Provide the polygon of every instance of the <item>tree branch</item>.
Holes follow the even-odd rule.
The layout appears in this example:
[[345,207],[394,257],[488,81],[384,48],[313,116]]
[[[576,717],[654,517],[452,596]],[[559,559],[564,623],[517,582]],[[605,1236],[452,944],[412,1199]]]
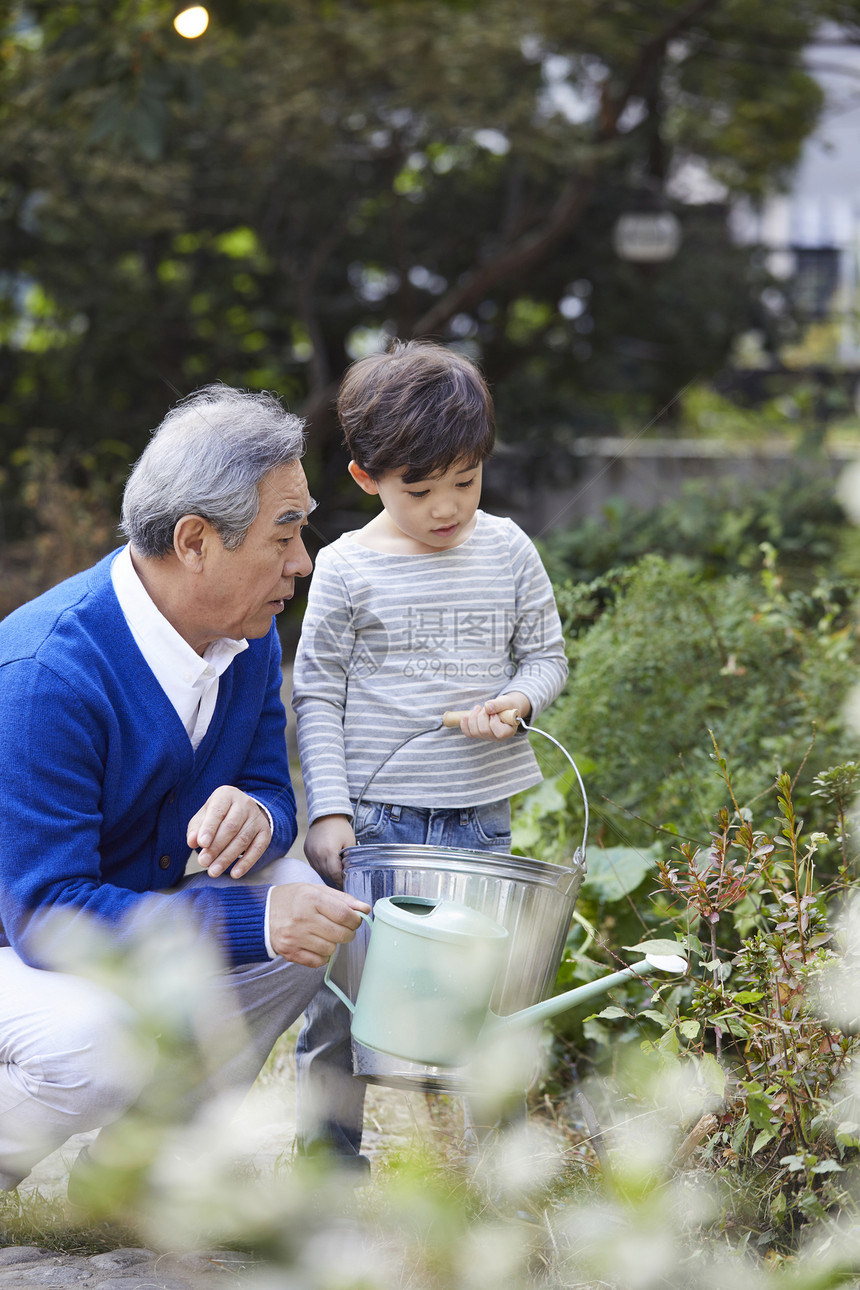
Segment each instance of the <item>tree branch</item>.
[[412,336],[428,335],[439,331],[450,318],[481,300],[497,284],[526,270],[542,260],[573,226],[587,203],[595,180],[591,176],[566,184],[541,228],[525,237],[469,272],[459,284],[436,303],[415,323]]
[[676,18],[644,45],[621,91],[613,98],[606,98],[598,138],[602,143],[616,136],[618,121],[631,98],[645,93],[656,69],[664,57],[669,43],[679,37],[705,13],[721,4],[723,0],[693,0],[692,4],[678,14]]
[[280,256],[280,268],[295,283],[297,312],[307,331],[312,351],[309,369],[310,375],[308,399],[310,405],[315,405],[318,399],[326,399],[332,382],[332,377],[325,349],[323,333],[314,304],[314,291],[318,277],[338,243],[346,234],[347,222],[345,218],[330,227],[328,231],[315,246],[300,274],[285,255]]
[[[418,336],[437,334],[452,317],[477,303],[495,286],[539,264],[575,226],[590,198],[595,183],[594,160],[591,171],[586,170],[566,183],[543,222],[527,234],[505,245],[494,255],[467,272],[455,286],[429,308],[415,323],[411,335]],[[618,121],[629,100],[650,82],[670,42],[678,37],[710,9],[717,7],[723,0],[695,0],[643,47],[624,86],[615,97],[606,96],[601,107],[596,138],[598,156],[618,137]]]

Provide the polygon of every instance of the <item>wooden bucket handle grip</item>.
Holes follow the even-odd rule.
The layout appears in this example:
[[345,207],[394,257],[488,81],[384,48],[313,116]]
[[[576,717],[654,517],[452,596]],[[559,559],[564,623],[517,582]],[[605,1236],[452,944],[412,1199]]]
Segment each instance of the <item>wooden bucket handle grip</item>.
[[[443,726],[450,728],[459,727],[463,718],[469,715],[469,711],[464,710],[462,711],[453,710],[444,712],[442,719]],[[513,727],[516,727],[520,718],[520,712],[516,709],[509,709],[496,714],[502,722]]]

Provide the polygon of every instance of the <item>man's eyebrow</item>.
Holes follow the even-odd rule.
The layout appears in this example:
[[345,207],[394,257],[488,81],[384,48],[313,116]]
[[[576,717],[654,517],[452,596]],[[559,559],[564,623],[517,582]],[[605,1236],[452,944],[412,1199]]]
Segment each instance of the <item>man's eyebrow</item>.
[[293,509],[285,512],[276,518],[273,522],[277,525],[284,525],[288,524],[299,523],[307,519],[310,514],[315,510],[318,504],[315,500],[311,499],[310,504],[307,511],[299,509]]

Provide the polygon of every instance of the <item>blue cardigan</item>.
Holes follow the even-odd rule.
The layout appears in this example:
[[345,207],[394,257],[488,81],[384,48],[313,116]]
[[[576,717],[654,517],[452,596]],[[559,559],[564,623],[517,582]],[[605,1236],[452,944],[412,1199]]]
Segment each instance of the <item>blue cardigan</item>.
[[[194,890],[153,896],[182,878],[188,855],[186,824],[218,785],[233,784],[263,802],[272,814],[275,835],[263,861],[286,852],[296,836],[295,800],[288,772],[281,687],[280,647],[274,621],[267,637],[251,641],[220,678],[217,704],[208,732],[195,752],[175,710],[142,657],[122,613],[109,576],[114,554],[13,612],[0,625],[0,944],[12,945],[22,959],[37,966],[57,966],[54,950],[63,930],[95,920],[123,942],[139,925],[176,913],[216,940],[228,965],[265,960],[264,915],[267,884],[196,884]],[[61,908],[65,916],[61,924],[46,915]]]

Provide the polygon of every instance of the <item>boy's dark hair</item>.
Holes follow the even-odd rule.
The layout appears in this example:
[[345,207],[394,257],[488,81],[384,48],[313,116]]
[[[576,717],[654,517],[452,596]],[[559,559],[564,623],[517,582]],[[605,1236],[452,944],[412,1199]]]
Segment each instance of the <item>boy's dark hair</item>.
[[374,480],[391,471],[403,471],[403,481],[412,483],[435,476],[461,460],[474,467],[491,455],[495,436],[493,401],[479,368],[464,356],[432,342],[392,340],[386,351],[357,361],[347,370],[338,393],[337,412],[352,459]]

